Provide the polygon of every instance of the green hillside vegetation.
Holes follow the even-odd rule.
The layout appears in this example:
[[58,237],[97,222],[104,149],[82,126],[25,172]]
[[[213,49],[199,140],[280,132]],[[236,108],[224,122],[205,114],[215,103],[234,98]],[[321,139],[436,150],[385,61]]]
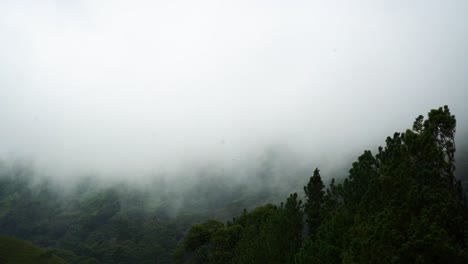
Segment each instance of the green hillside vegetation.
[[300,202],[298,193],[291,194],[280,206],[269,204],[258,207],[250,212],[246,211],[228,223],[212,220],[192,226],[174,256],[175,262],[182,263],[386,263],[468,263],[467,239],[468,214],[465,196],[460,181],[455,178],[455,118],[446,106],[429,112],[428,117],[417,116],[412,128],[387,138],[384,147],[379,147],[375,155],[368,149],[353,163],[348,176],[338,183],[333,179],[326,189],[321,178],[320,172],[317,168],[304,188],[304,202]]
[[43,249],[32,244],[28,242],[9,237],[3,236],[0,235],[0,263],[5,264],[67,264],[67,262],[63,260],[52,254],[50,250]]
[[[221,219],[230,219],[234,215],[241,213],[244,207],[252,208],[271,199],[273,186],[264,185],[264,187],[253,192],[240,183],[235,185],[227,178],[218,177],[214,174],[206,173],[187,188],[159,181],[147,183],[145,187],[116,183],[101,184],[94,178],[85,178],[73,185],[62,187],[50,179],[37,177],[27,164],[9,164],[0,162],[0,233],[29,241],[42,247],[50,249],[56,255],[70,263],[155,263],[171,263],[172,253],[190,226],[194,223],[214,217]],[[267,165],[273,163],[268,160]]]
[[21,177],[4,177],[0,186],[1,210],[0,223],[0,233],[21,238],[50,249],[54,254],[72,263],[154,263],[154,259],[159,259],[163,263],[170,263],[170,253],[175,247],[178,239],[187,227],[187,220],[181,219],[176,222],[168,218],[166,214],[157,210],[146,212],[146,200],[141,193],[124,194],[113,188],[95,190],[89,186],[80,186],[75,194],[63,195],[46,183],[42,183],[32,187],[29,180]]

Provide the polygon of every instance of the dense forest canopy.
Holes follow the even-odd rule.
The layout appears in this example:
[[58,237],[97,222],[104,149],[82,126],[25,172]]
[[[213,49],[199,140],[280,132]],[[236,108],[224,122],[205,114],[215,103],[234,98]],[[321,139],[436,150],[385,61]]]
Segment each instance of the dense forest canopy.
[[[145,181],[112,181],[91,176],[78,179],[70,179],[73,183],[63,182],[53,177],[38,174],[37,169],[25,162],[0,162],[0,233],[30,241],[39,246],[51,249],[53,253],[72,263],[80,263],[90,261],[101,263],[152,263],[156,260],[160,263],[170,263],[172,253],[191,224],[211,218],[226,220],[242,212],[243,208],[253,208],[269,201],[280,202],[278,193],[286,194],[297,187],[306,170],[291,159],[291,155],[286,156],[277,149],[273,151],[267,151],[256,167],[229,172],[206,168],[195,177],[180,181],[176,179],[171,181],[158,178]],[[285,183],[281,177],[286,171],[292,180]],[[252,176],[242,176],[248,173]]]

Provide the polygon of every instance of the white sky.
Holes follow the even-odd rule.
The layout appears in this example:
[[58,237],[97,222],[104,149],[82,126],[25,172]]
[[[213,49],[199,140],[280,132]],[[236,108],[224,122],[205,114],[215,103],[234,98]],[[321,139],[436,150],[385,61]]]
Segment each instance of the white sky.
[[460,127],[468,127],[468,0],[363,1],[219,1],[114,1],[70,0],[42,1],[0,0],[0,158],[30,158],[40,167],[59,171],[91,170],[105,173],[165,170],[196,162],[230,163],[238,159],[254,159],[271,145],[280,145],[319,165],[352,153],[358,154],[366,148],[374,148],[395,131],[409,128],[416,116],[447,103],[456,115]]

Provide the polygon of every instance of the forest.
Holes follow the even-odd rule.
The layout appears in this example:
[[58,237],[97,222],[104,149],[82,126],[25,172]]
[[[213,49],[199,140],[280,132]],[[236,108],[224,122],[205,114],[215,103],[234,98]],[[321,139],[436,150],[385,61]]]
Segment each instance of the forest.
[[[460,145],[457,153],[455,144],[456,120],[447,106],[430,110],[427,117],[417,116],[411,129],[393,134],[374,152],[366,149],[351,166],[346,177],[335,175],[331,181],[325,181],[318,167],[309,176],[304,174],[294,176],[285,181],[286,188],[279,188],[269,180],[267,171],[251,177],[262,184],[256,184],[255,191],[240,183],[231,183],[226,178],[206,177],[201,179],[183,194],[177,209],[173,208],[176,194],[166,190],[173,188],[159,180],[149,184],[146,189],[124,184],[102,184],[92,177],[82,179],[72,186],[61,186],[46,178],[36,177],[29,165],[20,163],[0,163],[0,234],[28,241],[45,249],[52,255],[70,263],[334,263],[468,263],[467,241],[468,213],[466,199],[468,156],[466,145]],[[283,198],[279,197],[295,186],[303,186]],[[265,163],[268,168],[274,159]]]
[[175,254],[175,259],[180,263],[459,263],[467,263],[468,255],[466,244],[467,211],[465,195],[461,182],[455,178],[455,118],[446,107],[430,111],[426,119],[422,116],[417,117],[412,128],[387,138],[384,147],[380,147],[375,155],[367,149],[352,165],[348,177],[338,183],[333,179],[326,188],[321,178],[320,171],[316,169],[302,192],[292,194],[280,205],[267,204],[243,213],[225,224],[219,221],[211,220],[192,226]]
[[175,254],[177,263],[388,263],[468,263],[467,240],[467,217],[466,196],[461,183],[455,176],[455,140],[456,120],[446,105],[438,109],[431,110],[426,119],[422,116],[417,117],[412,128],[387,138],[384,147],[379,147],[375,155],[368,149],[353,163],[348,176],[339,182],[333,179],[325,188],[319,169],[315,170],[302,192],[292,194],[280,205],[267,204],[243,213],[225,224],[219,221],[211,220],[192,226]]

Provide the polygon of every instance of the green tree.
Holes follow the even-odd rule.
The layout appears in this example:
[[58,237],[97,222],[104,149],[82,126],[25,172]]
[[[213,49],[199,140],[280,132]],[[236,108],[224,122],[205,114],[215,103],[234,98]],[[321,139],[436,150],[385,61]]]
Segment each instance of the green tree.
[[306,220],[308,228],[308,232],[309,236],[314,236],[321,222],[321,213],[322,206],[324,199],[324,185],[321,178],[320,173],[318,168],[316,168],[313,174],[308,183],[304,188],[305,196],[304,212],[306,216]]

